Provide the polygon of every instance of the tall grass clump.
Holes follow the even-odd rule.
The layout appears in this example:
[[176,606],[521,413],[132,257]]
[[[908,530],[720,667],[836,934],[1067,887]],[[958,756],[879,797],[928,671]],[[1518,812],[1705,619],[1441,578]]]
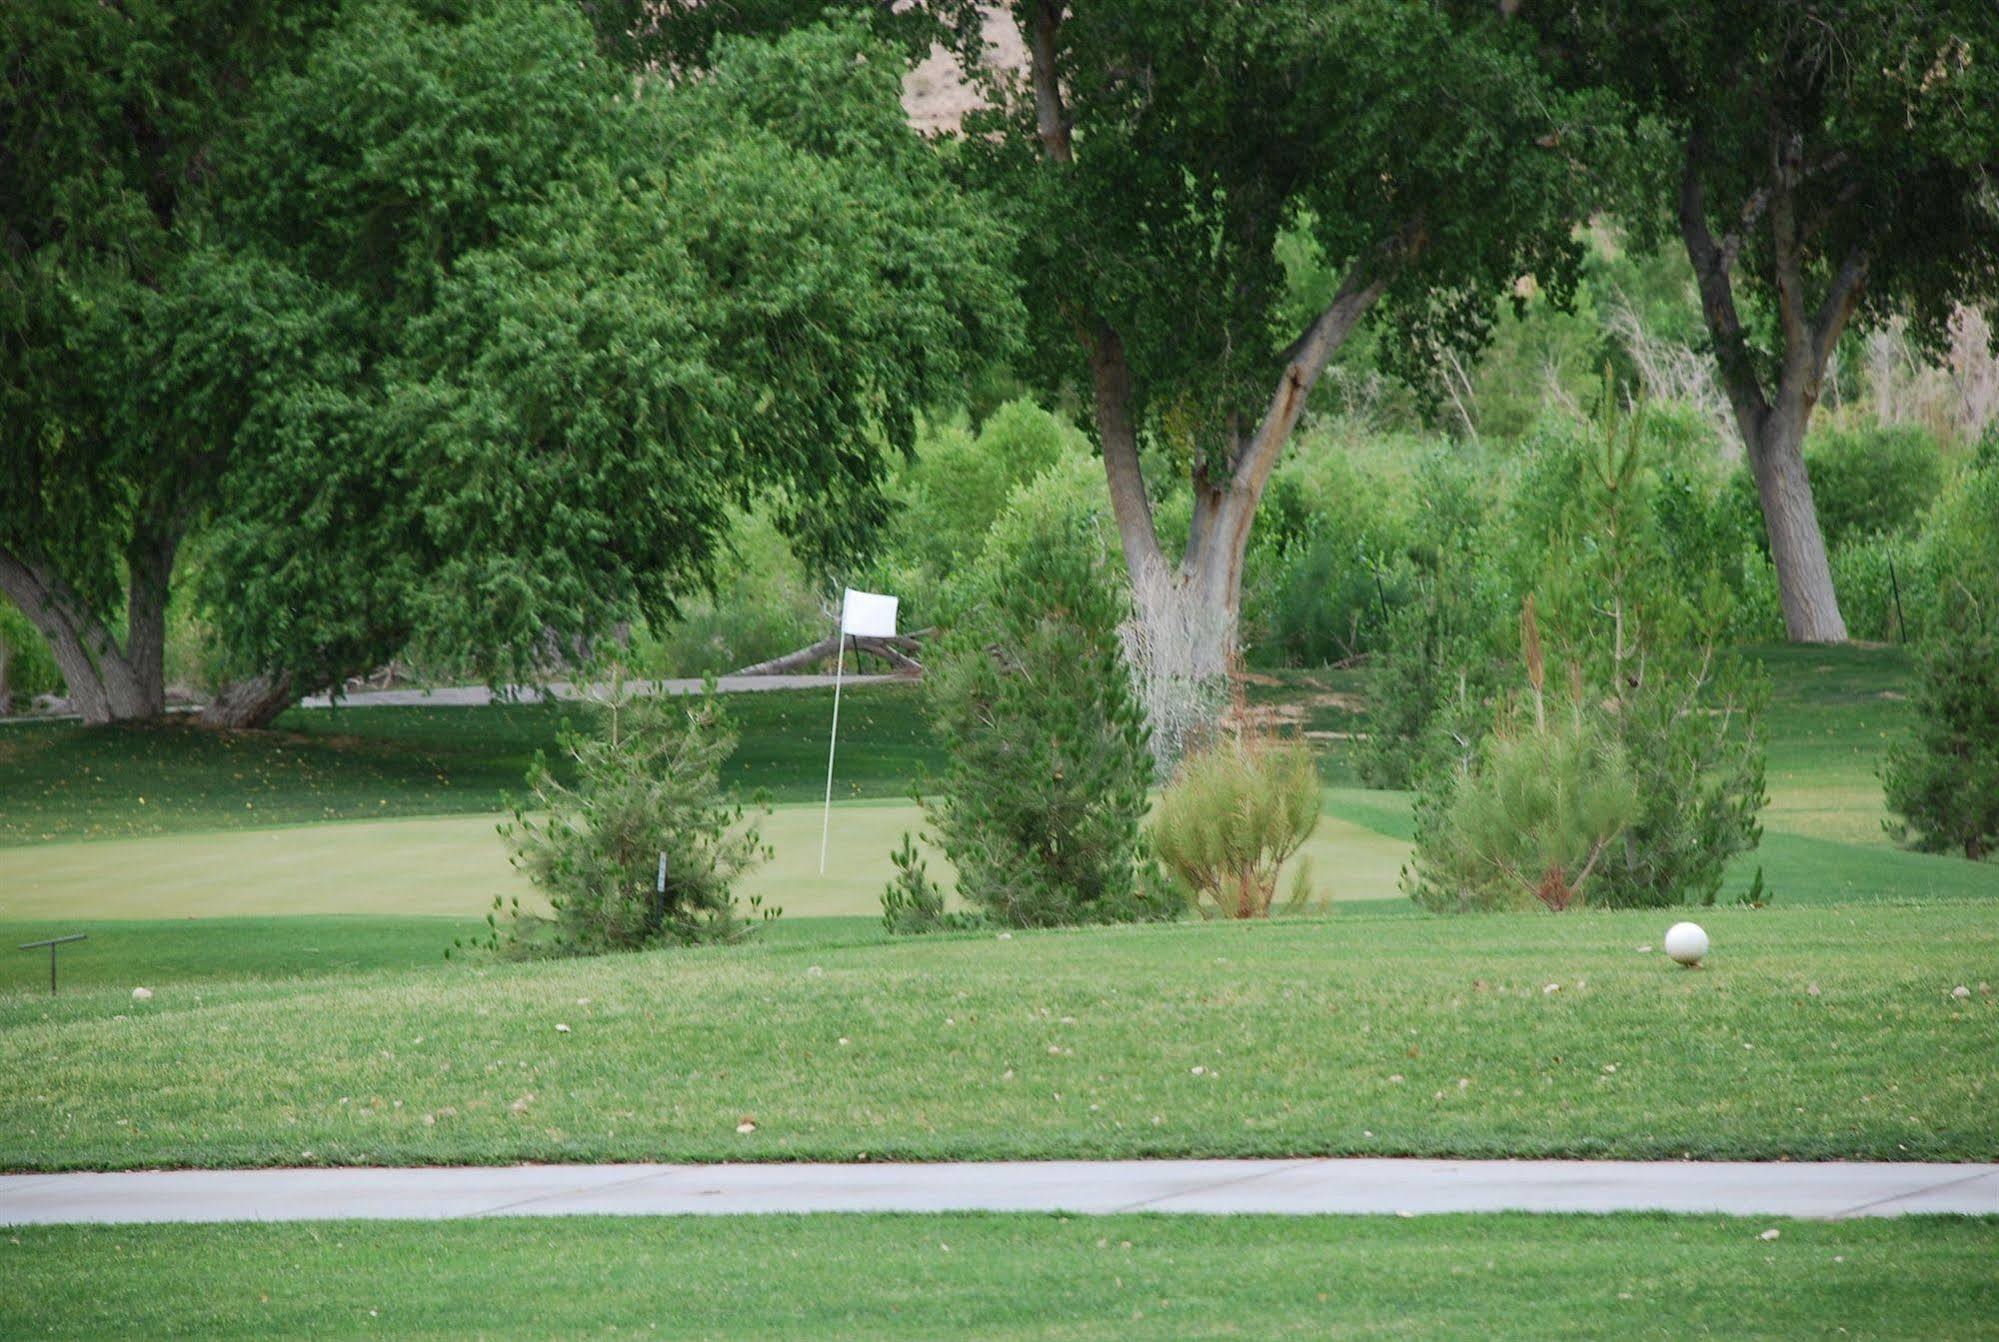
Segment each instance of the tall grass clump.
[[1274,742],[1247,732],[1234,732],[1185,757],[1161,798],[1151,827],[1154,849],[1173,881],[1203,915],[1243,919],[1267,917],[1276,896],[1280,867],[1296,854],[1318,823],[1321,801],[1319,778],[1310,750],[1299,744]]

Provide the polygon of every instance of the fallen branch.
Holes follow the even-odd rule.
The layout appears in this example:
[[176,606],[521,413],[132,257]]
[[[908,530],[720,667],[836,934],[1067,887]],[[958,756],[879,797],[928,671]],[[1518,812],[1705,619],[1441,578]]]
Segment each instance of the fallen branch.
[[[922,664],[912,655],[921,651],[921,640],[932,631],[924,630],[913,634],[886,637],[850,636],[850,646],[854,652],[872,654],[885,660],[899,673],[916,675],[922,672]],[[840,636],[827,637],[804,648],[731,672],[732,676],[754,676],[798,673],[836,654],[839,648]]]

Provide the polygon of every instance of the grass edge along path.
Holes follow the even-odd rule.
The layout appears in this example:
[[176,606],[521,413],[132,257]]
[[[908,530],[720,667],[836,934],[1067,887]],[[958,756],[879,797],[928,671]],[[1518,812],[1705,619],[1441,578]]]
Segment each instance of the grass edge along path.
[[161,1338],[575,1336],[613,1331],[660,1338],[1115,1339],[1242,1337],[1789,1337],[1824,1335],[1975,1338],[1999,1335],[1999,1220],[1948,1218],[1826,1223],[1681,1216],[1572,1216],[1068,1218],[1033,1215],[806,1216],[507,1220],[346,1224],[24,1228],[0,1232],[0,1313],[16,1336],[129,1334]]
[[0,1007],[0,1169],[551,1162],[1017,1159],[1357,1155],[1779,1159],[1992,1160],[1999,1147],[1991,1116],[1999,1051],[1999,927],[1981,906],[1957,905],[1706,912],[1715,947],[1706,970],[1681,971],[1655,949],[1670,912],[1437,920],[1357,915],[1259,925],[1214,924],[847,944],[782,943],[534,964],[462,964],[161,992],[143,1005],[111,990],[50,1003],[16,995]]

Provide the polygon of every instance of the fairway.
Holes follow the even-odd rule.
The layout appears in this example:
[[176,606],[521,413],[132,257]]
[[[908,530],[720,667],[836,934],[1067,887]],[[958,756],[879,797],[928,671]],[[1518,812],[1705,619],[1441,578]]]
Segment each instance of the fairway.
[[[496,893],[538,904],[533,888],[509,864],[492,815],[327,823],[320,825],[0,847],[0,921],[342,914],[483,916]],[[742,882],[742,896],[760,895],[791,918],[880,914],[880,891],[894,872],[890,856],[904,832],[920,832],[923,817],[914,803],[886,801],[839,802],[833,809],[824,876],[819,871],[822,813],[816,804],[777,805],[762,827],[775,856]],[[1320,898],[1352,900],[1392,898],[1407,844],[1328,814],[1304,850]],[[932,849],[932,874],[948,879],[948,864]]]

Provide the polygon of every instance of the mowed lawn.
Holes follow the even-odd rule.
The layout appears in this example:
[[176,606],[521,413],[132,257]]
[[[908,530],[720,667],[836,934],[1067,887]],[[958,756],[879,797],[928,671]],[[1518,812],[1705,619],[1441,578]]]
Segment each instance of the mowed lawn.
[[[1899,650],[1773,651],[1772,806],[1763,849],[1734,864],[1719,907],[1698,912],[1717,946],[1707,970],[1678,971],[1655,948],[1674,911],[1434,919],[1395,896],[1411,830],[1409,796],[1334,784],[1311,852],[1317,914],[1258,928],[1210,925],[889,940],[874,916],[893,844],[921,815],[897,794],[938,760],[907,687],[873,687],[856,696],[841,765],[842,800],[823,877],[818,854],[825,695],[775,693],[732,700],[745,732],[732,772],[782,799],[768,826],[778,857],[747,884],[786,916],[746,946],[539,965],[444,953],[476,931],[494,893],[525,895],[494,832],[499,797],[565,719],[554,709],[376,709],[291,715],[292,735],[212,737],[183,726],[97,733],[59,724],[0,732],[0,936],[18,942],[78,930],[92,939],[63,951],[64,994],[48,997],[43,955],[6,951],[0,982],[0,1165],[15,1169],[416,1161],[1367,1154],[1993,1159],[1999,1040],[1991,983],[1999,977],[1999,866],[1907,853],[1881,833],[1875,760],[1903,715],[1907,662]],[[1760,866],[1776,905],[1755,911],[1729,906]],[[1320,694],[1304,676],[1259,694]],[[1309,704],[1304,726],[1350,710]]]
[[672,1339],[938,1338],[1067,1339],[1578,1337],[1786,1339],[1813,1336],[1966,1340],[1999,1335],[1999,1221],[1965,1219],[1778,1223],[1710,1217],[1456,1216],[1418,1219],[1235,1217],[848,1216],[454,1221],[450,1222],[19,1228],[0,1236],[0,1312],[13,1336],[418,1338],[629,1336]]
[[1711,911],[1711,966],[1683,971],[1655,949],[1669,916],[1654,912],[1444,920],[1346,911],[1323,920],[881,940],[878,934],[535,964],[455,963],[274,981],[189,981],[135,1004],[121,988],[83,989],[54,1000],[17,993],[0,1005],[0,1166],[18,1169],[552,1160],[799,1160],[1366,1154],[1965,1160],[1999,1158],[1999,922],[1983,904]]

